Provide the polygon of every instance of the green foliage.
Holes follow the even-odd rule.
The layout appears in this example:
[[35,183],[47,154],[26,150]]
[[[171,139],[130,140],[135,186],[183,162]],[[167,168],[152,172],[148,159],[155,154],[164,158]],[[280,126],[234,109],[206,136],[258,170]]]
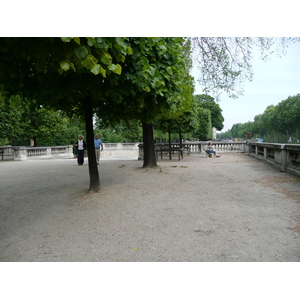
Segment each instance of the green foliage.
[[64,110],[71,115],[76,114],[80,116],[84,111],[84,97],[88,94],[99,98],[102,92],[104,83],[103,78],[108,78],[108,75],[116,74],[120,74],[122,69],[120,63],[123,63],[126,55],[132,53],[132,51],[126,42],[126,38],[0,38],[0,81],[7,96],[18,94],[23,96],[23,98],[32,99],[43,106],[50,105],[54,108]]
[[287,142],[289,139],[289,137],[293,137],[294,142],[297,142],[300,138],[300,93],[295,96],[291,97],[291,96],[277,104],[276,106],[272,105],[268,106],[263,113],[254,117],[254,122],[248,122],[243,124],[239,123],[232,126],[231,131],[231,135],[234,137],[245,138],[245,132],[251,132],[253,137],[263,137],[265,141],[272,142]]
[[[128,41],[133,55],[126,57],[126,62],[122,66],[122,73],[119,77],[114,76],[110,82],[106,82],[105,92],[102,99],[98,102],[98,115],[105,123],[119,122],[120,118],[124,119],[136,119],[145,122],[151,122],[156,119],[158,119],[165,114],[179,114],[182,107],[187,100],[187,90],[192,91],[192,79],[189,73],[189,65],[191,64],[185,54],[185,40],[182,38],[129,38]],[[186,92],[185,96],[183,96],[185,90]]]
[[[71,141],[76,138],[80,129],[80,121],[75,119],[69,119],[64,112],[51,109],[34,104],[34,102],[19,97],[6,99],[3,96],[0,100],[0,138],[6,139],[6,143],[17,145],[29,145],[29,141],[30,139],[34,140],[36,144],[43,146],[46,145],[64,145],[72,143]],[[81,123],[81,129],[83,126],[81,121]]]
[[211,118],[211,114],[209,110],[201,107],[198,107],[197,109],[198,123],[198,129],[193,133],[198,139],[204,141],[213,139],[212,138],[212,131]]
[[214,127],[219,131],[223,129],[224,125],[223,126],[224,118],[222,114],[222,110],[219,105],[220,104],[216,103],[214,98],[208,95],[203,94],[201,95],[195,95],[196,100],[200,107],[207,109],[211,112],[211,117],[212,127]]
[[96,117],[95,126],[95,133],[99,134],[99,136],[103,142],[110,143],[114,143],[125,142],[123,143],[132,142],[142,142],[142,131],[141,124],[137,121],[131,120],[133,121],[125,121],[121,120],[118,124],[116,124],[109,126],[103,126],[101,119]]
[[22,122],[22,111],[17,107],[12,104],[9,103],[4,97],[0,97],[0,138],[4,140],[10,140],[8,141],[14,140],[20,137],[20,136],[25,129],[25,125],[27,125]]

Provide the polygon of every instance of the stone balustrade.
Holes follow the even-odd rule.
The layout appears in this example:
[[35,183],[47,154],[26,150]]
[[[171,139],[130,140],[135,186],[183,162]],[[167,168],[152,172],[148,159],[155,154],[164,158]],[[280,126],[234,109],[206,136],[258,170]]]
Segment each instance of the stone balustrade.
[[5,145],[7,146],[2,146],[1,145],[0,150],[3,150],[4,151],[4,155],[6,156],[10,156],[14,155],[14,151],[11,145]]
[[101,159],[132,159],[137,160],[139,155],[139,143],[104,143],[103,146],[104,150],[100,152],[102,153],[100,155]]
[[[271,164],[276,168],[283,172],[288,172],[298,176],[300,176],[300,144],[285,144],[265,143],[250,141],[242,142],[220,141],[216,141],[212,143],[218,154],[219,153],[244,153],[255,157],[261,160]],[[0,149],[4,150],[4,155],[13,156],[15,160],[37,159],[60,158],[72,158],[74,157],[72,144],[66,146],[44,147],[29,147],[19,146],[21,147],[6,146],[0,147]],[[104,143],[104,151],[101,152],[101,159],[136,159],[143,160],[143,144],[137,143]],[[203,148],[207,148],[207,142],[184,142],[183,145],[189,148],[189,154],[205,154]],[[155,147],[167,146],[169,143],[158,143]],[[172,143],[173,147],[179,144],[177,143]]]
[[[214,148],[216,149],[217,153],[224,153],[241,152],[245,152],[245,143],[243,142],[239,142],[215,141],[217,142],[212,142]],[[190,154],[201,153],[205,154],[204,148],[208,147],[207,146],[208,142],[204,142],[198,141],[196,142],[183,142],[182,145],[186,148],[188,147],[190,151],[189,152]],[[143,144],[139,144],[139,160],[143,160]],[[158,148],[163,146],[168,147],[169,143],[158,143],[154,145]],[[172,146],[179,146],[179,143],[172,143]]]
[[71,145],[68,145],[64,146],[56,146],[34,147],[28,147],[24,146],[12,147],[14,154],[14,160],[18,160],[37,159],[61,158],[72,158],[74,157],[73,150],[73,146]]
[[259,159],[271,164],[276,168],[283,172],[287,172],[295,175],[300,176],[300,144],[286,144],[268,143],[264,143],[247,141],[245,144],[245,152],[246,154],[254,156]]

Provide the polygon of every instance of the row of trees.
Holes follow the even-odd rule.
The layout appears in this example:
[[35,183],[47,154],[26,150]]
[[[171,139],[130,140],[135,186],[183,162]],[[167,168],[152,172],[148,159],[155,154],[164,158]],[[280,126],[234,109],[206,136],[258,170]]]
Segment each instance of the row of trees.
[[287,99],[282,101],[276,105],[271,105],[267,107],[263,113],[255,116],[253,122],[242,123],[234,124],[231,129],[217,136],[220,138],[227,138],[231,137],[240,138],[245,138],[247,132],[251,132],[253,137],[258,137],[263,138],[266,142],[285,143],[289,142],[294,143],[299,143],[300,137],[300,94],[288,97]]
[[224,90],[234,97],[236,82],[252,78],[252,71],[250,61],[253,46],[258,46],[263,50],[268,50],[275,42],[289,41],[288,39],[256,38],[183,38],[179,37],[141,38],[96,37],[78,38],[0,38],[0,85],[5,98],[10,100],[12,96],[19,95],[21,100],[45,108],[64,111],[70,116],[76,116],[84,120],[86,129],[86,138],[88,145],[90,184],[90,190],[99,190],[100,184],[93,145],[93,115],[97,114],[104,124],[115,125],[121,121],[138,121],[142,124],[144,149],[144,157],[143,168],[156,166],[153,131],[154,122],[177,120],[177,133],[182,130],[193,120],[187,118],[194,107],[193,94],[194,83],[190,73],[193,58],[200,70],[199,82],[206,94],[210,94],[210,90],[219,91]]
[[12,98],[8,101],[4,101],[4,97],[0,97],[0,145],[30,145],[34,146],[41,145],[64,145],[74,143],[77,135],[85,131],[84,123],[79,119],[75,117],[68,117],[64,111],[47,108],[38,105],[34,106],[25,100],[21,101],[18,97],[16,99]]
[[[41,146],[74,144],[78,134],[83,134],[85,137],[85,127],[81,119],[75,116],[69,117],[64,111],[47,108],[39,105],[35,106],[25,100],[21,101],[18,97],[9,101],[4,101],[4,97],[0,97],[0,145],[10,144],[13,145],[24,145]],[[192,139],[207,140],[212,138],[212,126],[217,127],[220,131],[223,127],[223,120],[222,112],[219,105],[215,101],[215,99],[207,95],[197,95],[193,97],[194,103],[194,108],[185,115],[185,124],[182,120],[161,120],[154,123],[154,139],[157,141],[167,141],[169,130],[173,139],[179,139],[178,134],[182,133],[182,139]],[[126,142],[141,142],[143,138],[141,125],[139,121],[132,120],[127,122],[120,120],[118,124],[104,126],[100,118],[96,116],[94,122],[94,130],[101,138],[105,143]]]

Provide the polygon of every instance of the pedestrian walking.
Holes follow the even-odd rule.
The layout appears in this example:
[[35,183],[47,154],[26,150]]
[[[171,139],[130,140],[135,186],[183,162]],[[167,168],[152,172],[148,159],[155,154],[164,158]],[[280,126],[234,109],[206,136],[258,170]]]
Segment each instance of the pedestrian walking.
[[99,164],[100,156],[100,148],[102,152],[103,150],[103,144],[101,138],[100,140],[98,135],[97,133],[94,137],[94,144],[95,148],[96,158],[97,165]]
[[84,140],[83,141],[83,137],[84,136],[80,135],[79,134],[78,139],[76,143],[77,157],[78,166],[79,165],[83,165],[84,161],[84,151],[86,148],[86,144]]

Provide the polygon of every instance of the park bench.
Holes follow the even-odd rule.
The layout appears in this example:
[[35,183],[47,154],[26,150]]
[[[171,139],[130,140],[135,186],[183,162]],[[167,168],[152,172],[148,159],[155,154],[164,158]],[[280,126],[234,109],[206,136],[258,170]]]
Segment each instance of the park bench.
[[188,157],[191,153],[191,149],[190,145],[184,145],[183,147],[183,151],[186,151]]
[[2,160],[4,160],[4,149],[0,149],[0,153],[2,156]]
[[176,151],[178,154],[178,159],[179,161],[181,157],[183,160],[183,156],[184,146],[183,148],[174,146],[170,146],[172,147],[160,147],[156,148],[156,153],[157,155],[160,151],[161,156],[161,160],[163,158],[163,154],[165,153],[169,154],[170,152],[170,150],[173,155]]

